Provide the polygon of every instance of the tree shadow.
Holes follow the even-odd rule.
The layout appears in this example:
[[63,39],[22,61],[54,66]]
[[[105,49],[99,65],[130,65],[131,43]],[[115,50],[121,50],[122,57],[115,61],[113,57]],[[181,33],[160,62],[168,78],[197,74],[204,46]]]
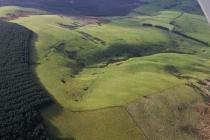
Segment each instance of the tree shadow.
[[[57,136],[61,136],[61,134],[60,130],[53,125],[49,120],[53,119],[62,114],[63,110],[63,108],[58,102],[49,92],[44,86],[41,81],[37,76],[37,74],[35,70],[36,66],[40,64],[35,61],[38,60],[37,51],[35,45],[35,43],[38,39],[38,35],[35,33],[33,33],[32,38],[30,44],[30,51],[29,57],[30,55],[30,61],[29,66],[30,64],[30,69],[35,80],[44,91],[44,93],[48,94],[52,100],[52,102],[51,103],[46,105],[40,109],[39,110],[39,114],[40,112],[43,121],[42,122],[47,129],[48,129],[48,133],[49,133],[52,139],[58,139]],[[50,115],[46,116],[49,118],[45,118],[43,114],[48,110],[50,113]],[[73,140],[73,138],[63,138],[66,140]],[[59,140],[62,140],[60,137]],[[49,131],[50,129],[51,131],[51,132]],[[34,53],[31,53],[32,52]],[[53,132],[55,133],[52,133]]]

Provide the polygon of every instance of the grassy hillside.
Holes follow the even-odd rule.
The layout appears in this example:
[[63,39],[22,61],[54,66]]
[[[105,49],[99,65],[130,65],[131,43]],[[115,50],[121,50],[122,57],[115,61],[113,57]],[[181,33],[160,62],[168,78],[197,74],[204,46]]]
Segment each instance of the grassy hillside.
[[[100,26],[96,24],[87,25],[74,30],[70,30],[61,27],[56,23],[63,21],[62,24],[70,24],[76,21],[73,19],[50,15],[44,15],[42,16],[33,16],[21,18],[14,21],[27,27],[38,33],[38,40],[35,45],[37,46],[37,64],[36,71],[40,79],[44,84],[46,88],[56,99],[61,100],[60,104],[73,110],[82,109],[93,109],[111,106],[121,105],[137,98],[142,94],[145,95],[170,87],[177,84],[182,83],[182,80],[178,80],[172,75],[164,73],[164,66],[163,67],[144,62],[143,57],[139,60],[134,61],[133,64],[129,61],[125,61],[131,57],[135,57],[154,54],[160,52],[197,53],[204,53],[201,48],[197,48],[193,41],[188,40],[183,43],[182,38],[174,34],[161,31],[155,28],[147,28],[127,25],[127,27],[124,25],[120,26],[115,22]],[[126,70],[129,66],[134,68],[141,74],[148,69],[155,70],[151,72],[154,76],[150,77],[146,76],[146,73],[141,77],[133,79]],[[114,84],[109,84],[113,82],[118,83],[123,88],[123,81],[126,86],[129,86],[127,81],[134,80],[129,88],[125,88],[121,90]],[[122,61],[129,64],[125,66],[125,69],[122,64],[115,68],[111,63]],[[130,89],[140,84],[146,89],[136,89],[132,96]],[[93,37],[102,38],[105,43],[103,44],[93,41]],[[150,81],[149,86],[154,80],[153,88],[148,88],[143,81]],[[186,62],[188,68],[191,64],[189,58]],[[162,82],[162,87],[155,84]],[[116,92],[116,97],[109,96]],[[98,88],[104,94],[99,94]],[[162,69],[163,75],[159,76]],[[175,64],[177,57],[176,58],[172,64]],[[158,78],[154,75],[156,71]],[[169,65],[171,62],[167,63],[164,65]],[[107,90],[105,94],[103,88]],[[81,71],[84,70],[78,75],[77,73]],[[42,30],[49,28],[51,30]],[[58,94],[62,91],[64,94]],[[191,46],[191,50],[187,47]],[[76,56],[72,56],[75,52]],[[51,24],[46,24],[50,21]],[[37,27],[37,24],[42,26]],[[67,37],[67,40],[62,40]],[[104,33],[100,31],[107,31]],[[195,60],[199,60],[197,57]],[[126,34],[121,33],[126,32]],[[146,70],[140,68],[142,67]],[[49,69],[51,69],[50,74]]]
[[[71,17],[45,14],[22,17],[9,21],[25,26],[37,34],[34,37],[34,47],[31,51],[31,64],[40,81],[48,91],[54,98],[57,103],[45,109],[42,113],[50,133],[58,137],[63,138],[72,136],[79,140],[102,140],[106,139],[115,140],[127,140],[131,138],[135,140],[151,138],[152,139],[167,139],[170,135],[170,139],[197,139],[200,135],[193,132],[199,122],[198,115],[192,108],[199,103],[205,102],[199,92],[189,85],[209,77],[209,59],[210,49],[208,43],[210,41],[205,35],[209,34],[210,27],[203,16],[195,14],[184,13],[183,5],[187,3],[184,2],[172,8],[167,8],[157,7],[157,9],[146,15],[139,14],[142,9],[136,9],[140,12],[132,12],[128,16],[99,18],[93,17]],[[154,10],[153,6],[159,6],[157,2],[157,5],[148,5],[148,8]],[[173,123],[178,125],[173,127]]]
[[188,14],[186,13],[184,14],[174,22],[177,31],[180,31],[191,36],[195,37],[199,39],[207,42],[210,43],[209,41],[208,34],[210,33],[209,24],[205,21],[207,21],[205,17],[203,17],[196,15]]
[[137,14],[141,14],[152,15],[156,14],[161,11],[168,10],[176,11],[185,12],[189,13],[202,14],[201,8],[200,7],[197,1],[198,0],[181,0],[183,1],[175,0],[152,0],[148,1],[146,0],[147,2],[147,3],[143,5],[136,8],[133,12]]

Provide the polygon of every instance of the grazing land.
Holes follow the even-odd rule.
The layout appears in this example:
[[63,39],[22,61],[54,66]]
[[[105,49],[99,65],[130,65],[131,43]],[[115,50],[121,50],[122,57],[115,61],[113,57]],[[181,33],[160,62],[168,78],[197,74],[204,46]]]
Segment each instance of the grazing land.
[[143,140],[149,139],[160,140],[164,139],[177,140],[197,140],[207,136],[202,134],[207,130],[208,126],[203,126],[201,119],[203,117],[200,105],[208,105],[209,99],[209,95],[204,93],[202,81],[209,78],[210,72],[210,39],[207,37],[210,32],[210,28],[196,1],[186,0],[179,2],[172,0],[167,0],[166,4],[162,5],[165,1],[159,0],[153,3],[147,2],[144,6],[140,6],[130,12],[125,16],[105,17],[73,16],[68,16],[52,14],[42,11],[34,15],[33,9],[25,9],[24,13],[32,10],[32,14],[27,15],[23,14],[15,18],[8,18],[17,11],[5,10],[6,9],[17,9],[14,7],[6,7],[0,8],[0,12],[4,18],[10,22],[22,25],[34,32],[33,41],[33,47],[30,51],[30,65],[40,82],[54,99],[56,103],[41,110],[41,114],[43,118],[49,133],[55,137],[64,139],[73,137],[77,140]]

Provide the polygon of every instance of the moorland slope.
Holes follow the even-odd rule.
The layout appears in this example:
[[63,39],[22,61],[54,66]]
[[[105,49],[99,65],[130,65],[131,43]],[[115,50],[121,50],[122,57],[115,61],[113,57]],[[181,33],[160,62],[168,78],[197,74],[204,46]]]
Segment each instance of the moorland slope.
[[[67,16],[52,14],[41,11],[37,14],[33,14],[25,16],[20,15],[15,18],[11,18],[11,13],[18,13],[19,10],[27,12],[29,9],[9,7],[0,8],[0,12],[3,18],[31,29],[36,35],[34,38],[34,47],[31,51],[31,65],[40,81],[51,95],[52,95],[57,103],[42,110],[42,115],[49,131],[53,135],[59,138],[67,138],[74,137],[79,140],[96,140],[101,139],[118,140],[128,140],[151,139],[160,140],[164,139],[177,140],[197,140],[201,138],[208,137],[202,133],[209,129],[202,125],[203,112],[209,101],[208,95],[203,89],[210,73],[210,57],[209,38],[210,28],[196,1],[184,0],[180,2],[168,0],[170,6],[162,5],[162,0],[157,0],[153,3],[147,2],[144,7],[139,6],[133,10],[126,16],[104,17],[74,16]],[[205,91],[209,91],[206,87]]]

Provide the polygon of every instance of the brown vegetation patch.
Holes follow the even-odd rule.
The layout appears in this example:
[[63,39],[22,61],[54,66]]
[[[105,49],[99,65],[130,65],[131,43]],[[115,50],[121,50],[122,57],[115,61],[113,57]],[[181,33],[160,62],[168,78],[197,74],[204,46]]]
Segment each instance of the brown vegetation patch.
[[85,32],[79,31],[77,32],[79,33],[83,36],[81,38],[85,40],[91,41],[92,42],[96,44],[106,45],[106,42],[103,40],[97,37],[93,36],[92,35]]
[[37,12],[34,12],[30,11],[32,12],[28,11],[18,11],[15,13],[9,13],[5,15],[7,16],[1,17],[0,18],[2,20],[8,21],[17,19],[21,17],[26,17],[32,15],[41,15],[41,14]]
[[106,24],[112,21],[109,20],[101,17],[84,16],[79,16],[77,17],[73,17],[77,20],[79,20],[84,24],[86,25],[91,24],[98,24],[100,27],[102,24]]
[[58,23],[59,26],[63,28],[66,28],[70,30],[74,30],[84,26],[85,25],[81,25],[77,23],[67,24]]
[[[101,25],[106,24],[110,22],[110,20],[104,18],[98,17],[93,17],[83,16],[80,16],[76,17],[71,17],[74,19],[80,22],[76,22],[69,24],[57,23],[60,27],[70,29],[68,30],[73,30],[77,29],[81,27],[83,27],[87,25],[93,24],[97,24],[99,26],[103,26]],[[62,15],[61,17],[63,17]]]
[[199,135],[203,138],[202,139],[206,140],[210,140],[210,103],[205,103],[207,104],[200,104],[195,107],[196,112],[198,112],[200,116],[199,116],[200,118],[200,122],[198,126],[198,131]]
[[206,103],[200,104],[195,107],[195,111],[199,113],[199,116],[200,122],[198,126],[198,131],[199,135],[203,138],[202,139],[206,140],[210,140],[210,99],[209,101],[210,95],[210,79],[207,79],[199,82],[200,86],[201,87],[199,87],[202,92],[204,95],[205,96],[206,96],[208,101]]

